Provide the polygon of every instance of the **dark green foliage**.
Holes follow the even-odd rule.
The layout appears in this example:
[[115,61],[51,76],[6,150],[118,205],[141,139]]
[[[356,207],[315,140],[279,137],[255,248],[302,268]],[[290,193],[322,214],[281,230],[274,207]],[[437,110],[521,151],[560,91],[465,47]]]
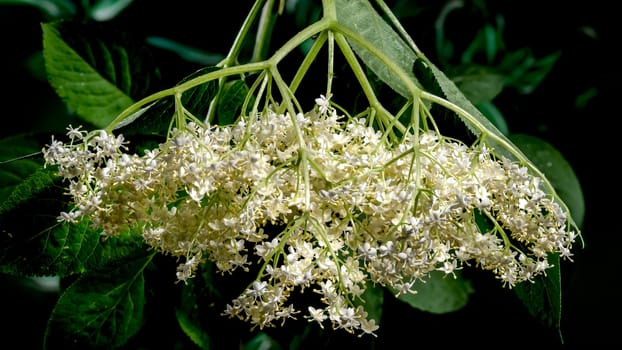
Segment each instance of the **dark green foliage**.
[[111,35],[118,32],[110,29],[106,30],[94,25],[82,25],[70,22],[42,23],[45,66],[50,83],[58,94],[75,113],[89,123],[98,127],[104,127],[133,102],[133,98],[145,95],[148,87],[155,85],[152,81],[157,76],[154,68],[144,64],[149,58],[133,43],[128,43]]
[[140,254],[111,262],[102,268],[83,274],[63,292],[51,315],[46,333],[45,346],[52,349],[61,348],[81,349],[85,348],[100,349],[118,348],[127,342],[129,338],[136,334],[143,324],[143,320],[145,297],[145,284],[143,272],[152,259],[154,252],[148,255]]

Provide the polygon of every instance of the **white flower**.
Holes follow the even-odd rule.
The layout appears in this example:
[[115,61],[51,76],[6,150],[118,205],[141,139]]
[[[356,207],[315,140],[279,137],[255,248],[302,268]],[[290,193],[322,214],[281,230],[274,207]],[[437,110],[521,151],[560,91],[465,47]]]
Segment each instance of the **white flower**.
[[325,313],[323,309],[317,309],[309,305],[308,309],[311,320],[318,322],[323,329],[322,323],[326,320],[328,316]]
[[[299,113],[293,118],[270,110],[243,118],[229,128],[191,122],[173,129],[165,142],[141,155],[128,153],[123,135],[113,135],[102,130],[87,133],[79,128],[68,127],[69,144],[53,139],[43,152],[46,165],[56,165],[67,186],[75,210],[60,213],[59,220],[73,223],[86,218],[105,235],[117,235],[130,229],[142,233],[146,243],[163,252],[186,260],[176,268],[179,282],[193,277],[203,257],[211,260],[221,272],[248,272],[251,264],[265,266],[254,282],[226,307],[224,314],[246,320],[263,329],[291,318],[297,313],[295,305],[288,303],[291,294],[313,287],[324,306],[308,306],[308,318],[319,323],[330,322],[336,328],[371,334],[379,328],[362,307],[352,308],[353,301],[362,295],[369,281],[392,287],[400,294],[414,292],[413,283],[439,270],[449,275],[466,265],[491,271],[509,288],[547,271],[546,254],[555,252],[570,260],[572,245],[578,233],[567,227],[568,213],[540,188],[543,182],[524,167],[505,158],[497,159],[484,143],[470,147],[432,131],[405,135],[399,144],[393,144],[387,136],[367,125],[368,120],[338,117],[327,96],[314,99],[319,112]],[[490,231],[482,232],[476,216],[490,220]],[[523,247],[520,255],[515,246]]]
[[331,109],[330,102],[331,95],[326,96],[322,94],[321,93],[320,97],[315,99],[315,102],[318,107],[320,114],[325,115],[326,115],[329,110]]

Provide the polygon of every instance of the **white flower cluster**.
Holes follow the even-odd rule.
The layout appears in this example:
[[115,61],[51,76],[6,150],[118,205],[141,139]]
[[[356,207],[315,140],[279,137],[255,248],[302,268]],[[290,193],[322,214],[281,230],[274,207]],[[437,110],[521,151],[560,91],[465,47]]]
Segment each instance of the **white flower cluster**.
[[321,324],[327,320],[336,328],[372,334],[378,327],[356,301],[364,292],[367,281],[389,286],[401,293],[412,292],[413,283],[436,269],[449,274],[467,265],[492,271],[508,287],[530,279],[548,269],[547,254],[555,251],[569,258],[576,233],[566,226],[567,215],[541,188],[541,179],[531,175],[526,168],[505,159],[497,159],[482,143],[471,147],[430,132],[406,136],[395,146],[364,121],[340,117],[322,98],[314,111],[293,116],[269,111],[226,127],[188,123],[172,131],[168,141],[142,155],[126,153],[124,138],[101,131],[90,134],[70,127],[67,144],[54,139],[44,152],[46,163],[58,166],[58,174],[66,179],[75,208],[59,217],[69,222],[85,216],[105,235],[114,235],[129,228],[141,231],[147,243],[165,253],[187,258],[178,268],[179,281],[191,278],[203,258],[211,259],[223,273],[257,264],[259,275],[225,310],[226,315],[247,320],[260,327],[272,326],[302,312],[288,301],[293,292],[308,289],[318,293],[318,304],[307,307],[306,317]]

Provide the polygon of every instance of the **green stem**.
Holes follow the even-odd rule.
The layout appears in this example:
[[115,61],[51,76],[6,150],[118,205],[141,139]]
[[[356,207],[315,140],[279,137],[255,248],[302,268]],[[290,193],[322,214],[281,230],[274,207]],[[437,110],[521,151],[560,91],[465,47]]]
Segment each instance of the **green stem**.
[[484,213],[489,220],[493,223],[494,227],[494,231],[496,231],[501,237],[504,243],[504,246],[506,250],[513,249],[521,254],[528,255],[523,252],[521,248],[513,244],[503,228],[498,222],[494,216],[488,211],[487,210],[483,210]]
[[328,64],[327,71],[328,69],[327,76],[326,98],[329,99],[331,96],[332,83],[334,75],[334,46],[335,42],[334,38],[334,34],[331,30],[328,33],[328,61],[327,66]]
[[[242,25],[228,53],[224,59],[216,65],[218,67],[222,67],[224,68],[238,64],[238,57],[245,39],[250,31],[257,15],[260,11],[264,0],[257,0],[254,4]],[[207,122],[211,122],[215,117],[217,106],[222,92],[226,83],[225,77],[218,78],[218,87],[216,95],[210,103],[205,119]]]
[[189,80],[183,83],[167,89],[159,91],[136,102],[119,114],[106,128],[107,131],[111,131],[117,128],[120,123],[133,116],[144,108],[148,108],[150,106],[144,107],[165,97],[180,94],[190,89],[210,81],[233,75],[242,74],[249,72],[257,71],[269,68],[272,65],[267,61],[262,62],[252,63],[224,68],[220,70],[213,71]]
[[[187,81],[174,87],[160,91],[144,98],[135,103],[119,114],[105,129],[110,131],[115,129],[117,125],[141,110],[146,105],[162,98],[180,93],[207,82],[233,75],[238,75],[268,69],[274,71],[277,64],[306,40],[329,27],[331,22],[325,18],[307,27],[293,37],[274,53],[272,57],[264,61],[237,65],[210,72]],[[236,51],[232,49],[231,53],[227,57],[233,57]]]
[[242,25],[240,30],[237,35],[227,55],[217,66],[220,67],[228,67],[237,64],[238,56],[241,50],[241,48],[248,34],[251,29],[257,15],[261,10],[262,7],[265,0],[257,0],[254,4],[245,20]]
[[337,22],[331,22],[330,30],[331,29],[354,41],[364,49],[368,51],[382,62],[390,72],[394,74],[405,86],[411,95],[415,96],[422,90],[415,83],[415,81],[400,67],[376,46],[371,43],[359,34],[347,27]]
[[322,0],[323,12],[323,17],[328,19],[332,21],[336,21],[337,20],[337,16],[336,7],[334,1],[335,0]]
[[136,114],[140,113],[151,106],[144,107],[144,106],[155,102],[165,97],[170,96],[175,94],[174,88],[170,88],[168,89],[159,91],[140,100],[136,102],[127,108],[122,112],[112,121],[109,124],[105,129],[108,133],[120,126],[119,124]]
[[[277,238],[280,237],[279,243],[271,253],[264,260],[264,262],[261,267],[257,274],[256,280],[260,280],[263,276],[263,274],[269,263],[273,263],[275,267],[278,262],[278,257],[284,253],[284,249],[285,245],[289,242],[289,236],[297,229],[302,225],[306,223],[306,216],[302,216],[288,224],[284,230],[277,235]],[[253,284],[251,283],[249,286]]]
[[[308,150],[301,129],[297,122],[296,111],[293,107],[292,101],[297,104],[294,98],[293,94],[280,75],[277,69],[272,69],[271,72],[283,99],[283,104],[287,109],[293,126],[299,149],[299,157],[300,161],[299,166],[303,176],[304,186],[304,200],[305,210],[309,210],[311,201],[310,196],[309,157]],[[299,111],[301,108],[299,105],[298,107]]]
[[275,66],[279,62],[284,59],[286,55],[297,48],[308,39],[311,38],[325,30],[330,28],[333,22],[329,18],[325,17],[306,27],[300,31],[291,38],[276,51],[268,60],[272,62]]
[[326,31],[322,31],[319,37],[315,40],[313,45],[303,60],[290,84],[290,88],[292,92],[296,91],[302,80],[305,76],[309,68],[316,58],[327,39]]
[[256,38],[255,42],[251,61],[256,62],[262,60],[265,54],[265,50],[267,49],[266,44],[269,40],[270,35],[272,26],[272,9],[274,5],[274,0],[268,0],[264,5],[259,18],[258,26],[256,34]]
[[400,35],[413,50],[417,56],[421,57],[425,56],[422,51],[418,48],[412,38],[408,34],[406,30],[403,27],[400,22],[383,0],[376,0],[376,2],[385,15],[388,17],[391,23]]
[[[346,40],[343,34],[336,34],[335,37],[336,42],[358,81],[372,108],[375,109],[378,115],[386,125],[388,125],[397,120],[380,102],[376,96],[370,83],[364,71]],[[406,127],[401,122],[397,121],[394,126],[401,132],[406,132]]]

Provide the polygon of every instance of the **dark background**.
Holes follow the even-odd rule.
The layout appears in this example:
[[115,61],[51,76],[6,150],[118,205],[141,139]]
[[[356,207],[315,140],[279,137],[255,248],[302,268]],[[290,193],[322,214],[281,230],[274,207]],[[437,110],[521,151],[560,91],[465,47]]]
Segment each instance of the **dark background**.
[[[548,141],[564,155],[575,171],[582,186],[586,207],[583,229],[585,248],[577,244],[573,263],[562,263],[562,330],[565,346],[622,344],[619,334],[620,318],[619,267],[620,227],[619,154],[617,127],[620,115],[620,97],[616,88],[619,80],[617,51],[620,43],[613,2],[602,2],[528,1],[482,1],[491,12],[466,14],[455,25],[455,31],[450,33],[458,44],[470,40],[474,27],[494,14],[502,14],[506,22],[505,42],[511,47],[530,46],[537,57],[561,51],[560,59],[540,86],[529,95],[506,90],[494,101],[506,118],[511,132],[532,134]],[[496,281],[478,275],[475,293],[466,308],[449,315],[427,315],[389,300],[377,342],[379,350],[401,342],[407,330],[412,344],[452,345],[545,346],[552,348],[560,346],[557,335],[533,320],[511,291],[502,289]],[[66,109],[40,73],[41,30],[39,24],[46,19],[38,9],[28,6],[0,5],[0,62],[2,135],[35,130],[54,132]],[[247,1],[229,1],[200,10],[199,1],[175,1],[166,6],[147,1],[136,1],[118,18],[120,23],[141,33],[167,37],[185,44],[225,53],[249,7]],[[0,305],[5,325],[0,332],[0,347],[15,341],[22,348],[37,348],[48,316],[57,297],[56,293],[46,293],[30,281],[4,276],[0,280]],[[443,1],[411,1],[425,10],[413,23],[404,23],[421,50],[434,60],[434,39],[433,22]],[[178,69],[171,81],[180,79],[195,68],[190,65]],[[323,346],[348,344],[348,338],[336,335]],[[579,96],[590,91],[594,93],[585,102],[577,103]],[[291,20],[283,19],[282,25],[294,31],[295,25]],[[357,338],[351,342],[358,345],[365,341]]]

